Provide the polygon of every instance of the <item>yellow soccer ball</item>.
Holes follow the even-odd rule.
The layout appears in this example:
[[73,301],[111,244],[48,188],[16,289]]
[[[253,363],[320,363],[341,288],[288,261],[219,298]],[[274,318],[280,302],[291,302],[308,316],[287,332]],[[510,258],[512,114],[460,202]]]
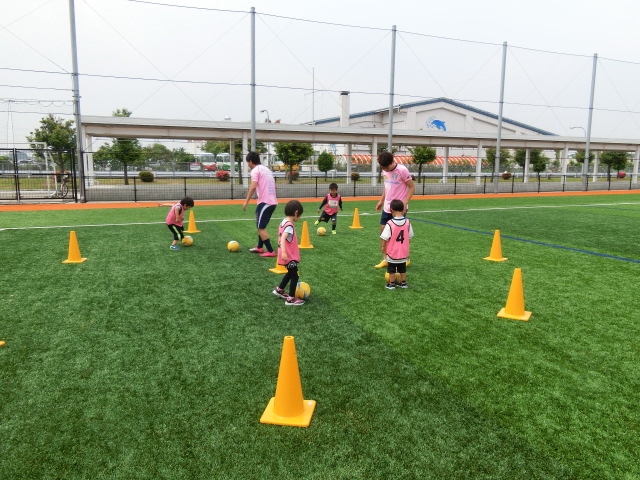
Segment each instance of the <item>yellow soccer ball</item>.
[[326,234],[326,230],[325,227],[319,227],[317,230],[317,234],[320,236],[324,236]]
[[236,241],[231,240],[233,241],[229,241],[227,245],[227,250],[228,248],[229,252],[237,252],[239,249],[239,243]]
[[184,236],[182,240],[183,245],[186,247],[192,246],[194,242],[192,237],[190,236]]
[[296,298],[303,299],[303,300],[308,298],[310,294],[310,286],[305,282],[298,282],[295,294]]

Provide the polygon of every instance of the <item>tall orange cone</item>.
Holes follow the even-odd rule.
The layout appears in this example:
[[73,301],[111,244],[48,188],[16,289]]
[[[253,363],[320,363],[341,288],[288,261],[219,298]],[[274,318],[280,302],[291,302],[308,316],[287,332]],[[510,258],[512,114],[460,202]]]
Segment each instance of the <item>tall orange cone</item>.
[[276,257],[276,264],[275,268],[268,269],[270,270],[268,271],[278,274],[284,274],[288,272],[287,268],[284,266],[279,264],[277,254]]
[[508,260],[509,259],[502,256],[502,251],[500,234],[500,230],[495,230],[494,235],[491,251],[489,257],[485,257],[484,260],[500,262]]
[[532,313],[532,312],[524,310],[524,300],[521,268],[515,268],[512,281],[506,305],[506,307],[501,309],[497,315],[499,317],[517,320],[528,321]]
[[284,340],[275,395],[268,404],[260,420],[261,423],[290,426],[308,427],[317,402],[313,400],[304,400],[303,397],[298,365],[293,336],[286,336]]
[[357,206],[354,210],[354,215],[353,219],[352,224],[350,227],[350,228],[355,229],[360,229],[364,228],[360,225],[359,214],[359,213]]
[[311,249],[315,247],[310,243],[310,240],[307,221],[304,221],[303,224],[301,239],[299,246],[300,249]]
[[197,229],[194,215],[192,209],[189,213],[189,217],[188,228],[185,232],[186,233],[197,233],[201,232],[201,231]]
[[77,263],[81,263],[87,260],[87,258],[82,258],[80,252],[78,243],[75,231],[70,231],[70,238],[68,250],[68,259],[61,262],[67,264],[73,263],[73,264]]

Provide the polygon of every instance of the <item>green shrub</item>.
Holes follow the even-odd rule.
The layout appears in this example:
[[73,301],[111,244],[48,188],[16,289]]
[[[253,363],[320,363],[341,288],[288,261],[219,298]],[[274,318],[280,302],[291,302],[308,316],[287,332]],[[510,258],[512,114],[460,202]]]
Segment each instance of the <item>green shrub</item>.
[[140,171],[138,175],[138,176],[142,182],[153,182],[154,180],[154,175],[152,172],[148,171]]
[[358,172],[352,172],[351,175],[351,180],[355,182],[359,180],[360,178],[360,173]]
[[511,177],[511,173],[507,171],[506,171],[502,173],[501,176],[504,180],[509,180]]

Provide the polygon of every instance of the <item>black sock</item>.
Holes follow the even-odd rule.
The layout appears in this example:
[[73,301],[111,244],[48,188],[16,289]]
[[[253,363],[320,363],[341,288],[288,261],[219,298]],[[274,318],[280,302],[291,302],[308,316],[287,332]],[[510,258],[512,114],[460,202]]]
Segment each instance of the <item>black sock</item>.
[[264,246],[267,248],[268,252],[273,252],[273,248],[271,245],[270,239],[267,239],[263,241]]
[[263,241],[259,236],[258,241],[257,247],[259,248],[262,248],[263,246]]

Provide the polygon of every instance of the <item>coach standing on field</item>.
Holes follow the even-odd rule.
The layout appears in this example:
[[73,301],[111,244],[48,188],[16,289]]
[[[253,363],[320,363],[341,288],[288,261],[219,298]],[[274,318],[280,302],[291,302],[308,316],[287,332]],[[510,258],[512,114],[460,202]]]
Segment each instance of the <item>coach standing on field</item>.
[[274,257],[275,253],[270,241],[269,235],[266,229],[272,215],[278,204],[275,181],[271,170],[261,164],[259,153],[252,151],[246,155],[246,160],[251,170],[251,184],[246,197],[243,207],[245,211],[250,200],[254,193],[257,192],[256,223],[258,234],[258,241],[257,245],[248,251],[259,254],[263,257]]

